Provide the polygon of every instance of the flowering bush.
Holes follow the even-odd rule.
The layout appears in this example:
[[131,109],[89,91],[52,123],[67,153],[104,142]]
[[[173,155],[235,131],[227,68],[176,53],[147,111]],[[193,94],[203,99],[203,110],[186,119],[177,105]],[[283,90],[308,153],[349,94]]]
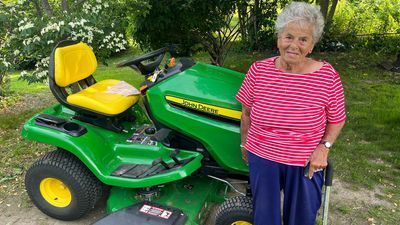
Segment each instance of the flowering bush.
[[50,15],[37,16],[31,1],[19,0],[17,4],[2,5],[0,11],[0,18],[8,18],[0,20],[4,35],[0,42],[1,47],[0,54],[0,74],[4,74],[9,68],[24,69],[33,69],[31,73],[23,71],[20,77],[31,82],[43,81],[47,79],[48,72],[49,56],[56,43],[65,39],[82,41],[90,45],[93,49],[98,59],[104,63],[112,54],[126,49],[128,44],[126,39],[125,32],[127,25],[125,21],[125,13],[120,1],[91,0],[83,1],[80,6],[77,0],[68,11],[56,10]]

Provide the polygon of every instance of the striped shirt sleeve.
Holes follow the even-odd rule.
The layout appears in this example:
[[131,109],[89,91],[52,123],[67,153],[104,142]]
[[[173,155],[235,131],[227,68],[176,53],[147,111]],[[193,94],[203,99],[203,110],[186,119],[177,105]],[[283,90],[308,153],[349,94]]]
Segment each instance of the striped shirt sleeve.
[[327,120],[329,124],[333,124],[342,122],[346,119],[345,108],[344,92],[342,84],[340,78],[339,74],[335,71],[334,72],[333,80],[328,99],[328,103],[326,111],[327,113]]
[[253,63],[250,68],[246,75],[246,76],[236,96],[236,99],[244,105],[248,107],[252,107],[253,103],[254,95],[255,77],[257,73],[257,67],[256,63]]

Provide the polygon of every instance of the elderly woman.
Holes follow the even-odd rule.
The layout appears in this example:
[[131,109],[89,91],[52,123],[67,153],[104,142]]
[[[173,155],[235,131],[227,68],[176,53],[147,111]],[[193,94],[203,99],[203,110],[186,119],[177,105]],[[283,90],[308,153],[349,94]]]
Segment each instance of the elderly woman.
[[[332,145],[338,136],[344,124],[346,118],[345,114],[343,89],[338,72],[327,62],[317,61],[307,57],[322,35],[324,24],[322,16],[318,8],[306,3],[298,2],[291,2],[277,18],[276,27],[278,37],[277,44],[280,55],[256,62],[250,68],[236,97],[242,104],[241,132],[243,157],[249,164],[251,186],[253,197],[254,225],[276,225],[281,224],[281,190],[284,194],[283,205],[283,224],[288,225],[315,225],[316,215],[321,203],[321,193],[323,182],[323,170],[327,165],[327,159]],[[309,171],[305,175],[305,167],[309,162]]]

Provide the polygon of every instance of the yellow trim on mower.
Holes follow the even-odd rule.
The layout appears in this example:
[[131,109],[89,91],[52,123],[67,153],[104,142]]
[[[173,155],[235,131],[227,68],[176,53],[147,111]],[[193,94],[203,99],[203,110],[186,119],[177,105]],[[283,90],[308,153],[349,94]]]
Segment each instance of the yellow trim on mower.
[[246,221],[236,221],[231,224],[232,225],[252,225],[252,224]]
[[47,202],[53,206],[62,208],[66,207],[70,204],[72,200],[72,196],[71,192],[67,186],[60,180],[55,178],[44,178],[40,183],[40,192],[43,197]]
[[177,104],[181,106],[199,111],[211,114],[228,118],[238,120],[240,120],[242,112],[241,111],[224,108],[202,103],[189,100],[175,97],[171,96],[166,96],[167,101],[169,101]]

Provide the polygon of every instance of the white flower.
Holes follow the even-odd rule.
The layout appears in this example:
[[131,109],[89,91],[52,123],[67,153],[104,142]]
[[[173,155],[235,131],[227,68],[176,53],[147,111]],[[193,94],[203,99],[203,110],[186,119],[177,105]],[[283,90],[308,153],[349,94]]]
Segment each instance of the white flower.
[[23,40],[23,45],[26,46],[32,43],[32,38],[28,38]]
[[49,63],[50,57],[44,57],[46,58],[42,58],[40,61],[39,65],[41,65],[43,67],[48,67]]
[[52,40],[48,40],[50,41],[47,41],[48,46],[49,44],[53,44],[55,42]]
[[17,49],[12,53],[16,56],[18,56],[20,53],[21,52]]
[[[42,70],[44,71],[36,72],[35,74],[38,78],[42,78],[47,77],[47,75],[48,71],[46,70]],[[39,69],[38,67],[37,69]]]
[[19,27],[18,30],[21,31],[26,30],[35,26],[34,25],[32,22],[29,22],[24,25]]
[[3,63],[3,65],[7,68],[11,66],[11,63],[8,62],[4,60]]
[[19,74],[22,76],[28,75],[28,72],[24,70],[25,71],[23,71]]
[[20,26],[26,22],[23,20],[22,20],[18,22],[18,26]]
[[33,38],[32,42],[39,42],[41,40],[39,36],[35,35]]
[[71,22],[69,22],[68,25],[72,28],[76,27],[75,26],[75,23]]

